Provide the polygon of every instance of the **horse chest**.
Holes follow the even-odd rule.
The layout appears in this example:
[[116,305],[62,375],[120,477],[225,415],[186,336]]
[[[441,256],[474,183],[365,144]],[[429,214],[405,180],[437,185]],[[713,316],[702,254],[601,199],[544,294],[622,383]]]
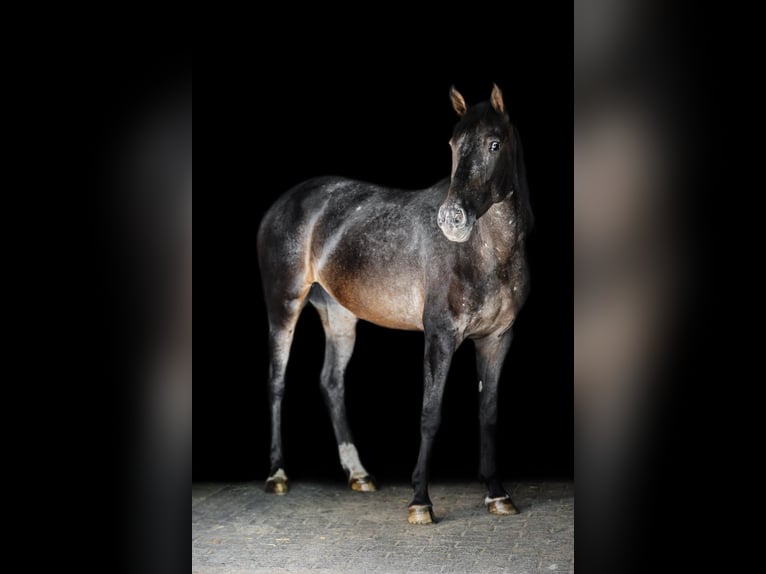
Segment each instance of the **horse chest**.
[[457,327],[468,336],[482,336],[499,330],[503,330],[512,324],[520,305],[523,292],[517,282],[517,278],[512,272],[512,264],[494,265],[488,268],[476,267],[470,277],[455,275],[448,291],[448,306]]

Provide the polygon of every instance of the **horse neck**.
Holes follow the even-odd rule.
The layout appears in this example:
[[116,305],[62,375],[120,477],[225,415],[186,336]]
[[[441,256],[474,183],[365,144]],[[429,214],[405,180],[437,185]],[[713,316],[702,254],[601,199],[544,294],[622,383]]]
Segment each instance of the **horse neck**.
[[478,244],[477,248],[484,251],[491,246],[495,258],[500,260],[509,259],[516,251],[523,241],[523,235],[520,231],[520,224],[514,196],[516,192],[512,192],[503,200],[492,205],[486,213],[478,219],[476,226]]

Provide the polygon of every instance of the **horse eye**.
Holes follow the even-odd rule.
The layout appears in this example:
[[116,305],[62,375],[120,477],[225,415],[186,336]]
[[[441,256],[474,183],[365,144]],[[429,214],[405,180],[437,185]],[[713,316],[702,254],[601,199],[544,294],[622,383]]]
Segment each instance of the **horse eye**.
[[498,141],[493,141],[490,143],[489,150],[492,152],[496,152],[499,150],[500,146],[500,142]]

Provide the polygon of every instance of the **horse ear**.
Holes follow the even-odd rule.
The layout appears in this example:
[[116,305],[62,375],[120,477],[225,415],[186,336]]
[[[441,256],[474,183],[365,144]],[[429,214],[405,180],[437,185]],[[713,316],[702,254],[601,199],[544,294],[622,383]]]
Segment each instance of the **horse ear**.
[[505,108],[502,93],[499,87],[495,84],[493,84],[493,87],[490,100],[492,106],[497,112],[501,114],[505,112]]
[[453,107],[458,115],[459,116],[463,116],[467,110],[467,106],[463,97],[455,88],[453,84],[450,89],[450,96]]

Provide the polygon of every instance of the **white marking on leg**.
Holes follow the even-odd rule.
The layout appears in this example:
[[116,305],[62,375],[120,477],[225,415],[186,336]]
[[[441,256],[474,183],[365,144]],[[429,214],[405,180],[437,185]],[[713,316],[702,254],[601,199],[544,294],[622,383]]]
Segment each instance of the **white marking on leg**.
[[482,380],[479,380],[479,392],[481,393],[483,389],[483,384]]
[[485,504],[488,504],[502,500],[510,499],[510,495],[505,495],[503,496],[494,498],[490,498],[487,496],[485,496]]
[[361,463],[357,450],[352,443],[341,443],[339,446],[339,454],[342,467],[348,472],[350,478],[361,477],[365,476],[368,474]]
[[282,468],[279,468],[272,476],[268,477],[267,481],[280,480],[286,481],[288,480],[287,476]]

